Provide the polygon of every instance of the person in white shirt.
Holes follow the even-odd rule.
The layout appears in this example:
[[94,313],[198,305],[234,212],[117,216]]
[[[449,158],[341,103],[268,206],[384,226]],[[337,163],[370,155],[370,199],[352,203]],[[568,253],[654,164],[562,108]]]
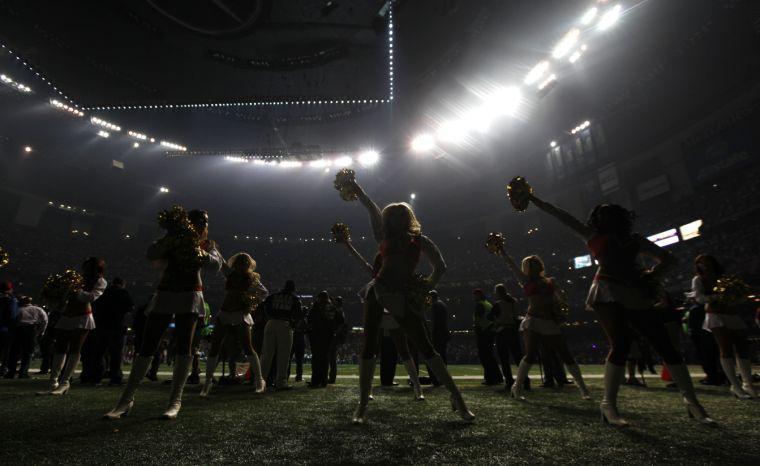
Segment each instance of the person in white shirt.
[[34,348],[36,338],[44,333],[48,320],[46,312],[42,308],[32,304],[32,300],[29,296],[24,296],[19,299],[19,306],[14,330],[13,331],[13,341],[10,352],[8,362],[8,372],[4,378],[12,378],[16,375],[17,365],[20,359],[20,367],[18,370],[18,378],[29,378],[28,371]]
[[103,277],[105,266],[105,261],[96,257],[90,257],[84,263],[82,267],[84,286],[65,302],[60,318],[55,326],[55,344],[48,389],[36,393],[40,395],[66,395],[70,388],[70,380],[80,360],[82,346],[90,331],[96,327],[92,313],[92,303],[102,295],[107,285],[106,281]]

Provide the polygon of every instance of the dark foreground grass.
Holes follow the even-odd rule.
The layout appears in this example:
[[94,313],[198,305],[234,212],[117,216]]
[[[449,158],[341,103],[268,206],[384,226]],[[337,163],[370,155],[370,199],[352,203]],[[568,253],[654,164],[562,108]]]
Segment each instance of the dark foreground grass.
[[99,418],[115,404],[119,388],[74,386],[69,395],[59,398],[34,396],[34,391],[43,387],[43,380],[0,380],[0,464],[80,464],[195,463],[416,463],[420,464],[507,463],[692,463],[757,464],[760,454],[760,401],[740,402],[729,397],[725,388],[699,388],[699,393],[708,411],[721,423],[719,428],[705,428],[688,419],[678,396],[657,381],[647,389],[621,388],[621,408],[635,427],[619,431],[601,424],[597,408],[602,382],[596,378],[590,383],[596,402],[583,402],[574,388],[533,390],[527,403],[511,400],[506,394],[470,381],[462,383],[464,394],[478,418],[474,424],[464,424],[450,411],[447,394],[443,389],[428,389],[426,402],[413,402],[411,389],[403,387],[375,391],[375,400],[370,404],[369,425],[355,426],[349,422],[357,395],[356,380],[341,380],[336,386],[314,391],[300,385],[295,391],[253,395],[249,386],[217,387],[211,400],[200,399],[197,386],[188,388],[179,420],[168,422],[157,419],[167,400],[169,387],[146,381],[138,392],[135,410],[125,419],[113,423]]

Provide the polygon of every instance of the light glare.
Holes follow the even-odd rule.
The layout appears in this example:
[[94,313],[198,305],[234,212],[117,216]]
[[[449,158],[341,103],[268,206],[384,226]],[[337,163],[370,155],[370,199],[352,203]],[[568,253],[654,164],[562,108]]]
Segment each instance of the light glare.
[[622,7],[618,4],[613,7],[605,12],[600,19],[597,27],[601,30],[605,30],[609,28],[615,24],[619,20]]
[[358,160],[361,165],[366,167],[374,165],[379,161],[379,154],[373,150],[369,150],[364,152],[359,155]]
[[542,61],[533,67],[530,71],[526,76],[524,80],[524,84],[528,85],[532,85],[542,77],[549,67],[549,61]]
[[580,30],[576,28],[573,28],[558,42],[553,51],[552,56],[557,59],[564,57],[571,49],[577,42],[580,34]]
[[425,152],[429,151],[435,147],[435,140],[432,135],[426,133],[418,135],[412,139],[411,143],[411,147],[413,151],[418,152]]
[[598,9],[596,7],[592,7],[582,16],[581,21],[582,24],[587,25],[591,23],[594,19],[598,13]]

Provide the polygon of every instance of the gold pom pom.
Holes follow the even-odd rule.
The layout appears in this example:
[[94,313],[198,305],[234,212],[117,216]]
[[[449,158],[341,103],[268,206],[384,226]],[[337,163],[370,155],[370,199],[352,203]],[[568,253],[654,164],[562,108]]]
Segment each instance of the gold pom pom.
[[84,285],[84,279],[76,270],[67,270],[61,274],[53,274],[47,277],[41,291],[41,295],[44,300],[54,305],[63,306],[70,298],[72,294],[82,289]]
[[1,246],[0,247],[0,267],[6,266],[10,261],[10,257],[7,251]]
[[723,276],[718,279],[713,289],[718,302],[723,305],[733,305],[741,303],[747,300],[748,296],[751,292],[749,285],[740,278],[736,276]]
[[486,248],[490,253],[495,254],[500,254],[504,251],[504,247],[505,239],[502,233],[490,233],[487,239],[485,244]]
[[533,189],[527,181],[521,176],[517,176],[511,180],[507,187],[507,195],[513,207],[516,210],[521,212],[526,210],[530,201],[530,197],[533,193]]
[[167,231],[167,235],[162,239],[166,244],[170,254],[187,268],[198,268],[208,260],[208,253],[201,247],[199,235],[190,221],[186,210],[181,206],[176,205],[170,209],[159,212],[158,217],[159,226]]
[[350,229],[346,224],[338,222],[333,225],[331,229],[331,232],[336,243],[343,243],[350,242],[351,238],[350,233]]
[[337,173],[334,183],[335,189],[339,191],[341,198],[345,201],[353,201],[359,198],[355,178],[355,171],[350,169],[344,168]]

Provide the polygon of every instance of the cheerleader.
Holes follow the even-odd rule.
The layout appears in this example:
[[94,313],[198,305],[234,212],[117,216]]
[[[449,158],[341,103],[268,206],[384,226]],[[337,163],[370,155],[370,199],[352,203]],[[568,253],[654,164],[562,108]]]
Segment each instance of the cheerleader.
[[[750,399],[758,396],[752,385],[751,363],[749,357],[749,347],[747,337],[747,326],[739,316],[735,307],[720,303],[713,290],[718,279],[724,275],[724,270],[720,263],[711,255],[701,254],[695,258],[696,273],[692,281],[692,291],[690,295],[700,304],[704,305],[705,311],[704,329],[712,333],[720,350],[720,362],[724,372],[731,385],[729,390],[737,399]],[[739,383],[737,377],[734,358],[738,364],[743,384]]]
[[565,301],[563,292],[551,277],[545,276],[545,267],[543,261],[536,255],[525,257],[519,267],[506,251],[501,250],[500,254],[522,287],[528,306],[527,312],[519,327],[525,342],[525,354],[519,364],[516,378],[511,389],[512,398],[524,400],[524,383],[532,365],[537,362],[540,348],[542,344],[559,355],[568,372],[572,375],[584,400],[591,400],[590,395],[579,368],[570,351],[558,322],[561,318],[558,309]]
[[[428,238],[421,234],[421,227],[411,207],[405,203],[390,204],[381,211],[356,182],[351,180],[351,189],[369,212],[374,236],[379,245],[380,266],[375,278],[370,282],[364,306],[364,345],[360,361],[360,400],[353,417],[354,423],[366,423],[366,411],[369,402],[383,309],[387,309],[424,357],[428,366],[436,377],[451,392],[451,406],[465,421],[473,421],[475,416],[467,407],[442,358],[436,353],[428,336],[423,317],[424,297],[439,281],[446,269],[444,260],[436,245]],[[429,260],[433,268],[433,272],[420,283],[415,274],[421,254]]]
[[202,259],[199,263],[191,264],[171,249],[170,238],[178,232],[168,231],[167,236],[154,242],[148,249],[146,256],[150,261],[163,261],[164,267],[156,292],[146,310],[147,317],[142,343],[138,357],[134,360],[128,381],[119,401],[114,409],[103,416],[109,419],[118,419],[128,414],[134,404],[134,395],[140,382],[148,372],[151,362],[166,329],[173,319],[175,324],[174,339],[176,346],[176,354],[173,368],[172,385],[168,408],[162,415],[162,419],[175,419],[181,407],[181,397],[191,366],[193,357],[191,353],[193,336],[198,318],[204,311],[204,300],[201,273],[203,269],[219,272],[223,261],[213,242],[208,240],[208,214],[204,211],[193,210],[187,214],[200,243],[199,251],[195,251]]
[[[629,425],[617,412],[617,395],[625,374],[625,367],[632,341],[631,327],[646,338],[665,361],[677,386],[683,397],[689,417],[707,425],[715,424],[697,400],[690,375],[681,355],[673,345],[655,304],[658,299],[657,283],[662,279],[664,273],[675,261],[672,255],[655,244],[632,231],[634,214],[621,206],[608,204],[599,205],[593,209],[586,223],[581,222],[570,214],[531,194],[529,199],[540,209],[556,218],[584,240],[599,265],[587,298],[587,307],[595,312],[607,336],[610,347],[604,374],[605,394],[600,406],[602,421],[614,426],[625,427]],[[637,260],[643,255],[653,258],[658,262],[652,269],[642,271]]]
[[222,270],[226,278],[225,295],[220,312],[215,316],[214,327],[209,353],[206,363],[206,370],[205,383],[201,391],[201,397],[208,397],[212,387],[214,372],[218,362],[218,356],[226,336],[230,334],[240,342],[250,365],[252,379],[256,393],[263,393],[266,388],[266,383],[262,377],[260,360],[252,345],[251,330],[253,323],[251,314],[259,303],[265,299],[268,293],[267,289],[261,284],[260,276],[256,271],[256,261],[249,255],[242,252],[230,258],[223,266]]
[[[411,356],[407,338],[400,326],[393,317],[389,311],[383,308],[380,329],[382,331],[387,331],[393,342],[398,354],[399,358],[402,362],[406,370],[413,388],[415,400],[422,401],[425,399],[419,379],[419,373],[413,358]],[[356,249],[349,238],[339,241],[346,245],[351,255],[355,257],[375,278],[382,265],[382,256],[378,253],[375,258],[374,265],[370,265],[366,260]],[[367,300],[367,286],[360,293],[360,297],[363,303]],[[371,390],[371,385],[372,381],[370,381],[370,399],[372,399]]]
[[82,346],[90,331],[96,327],[92,313],[92,303],[102,295],[107,285],[106,281],[103,277],[105,263],[102,259],[95,257],[89,257],[82,266],[84,285],[82,289],[74,293],[65,303],[60,317],[55,325],[55,332],[54,355],[51,363],[49,389],[36,393],[40,395],[64,395],[68,393],[71,385],[70,380],[80,360]]

